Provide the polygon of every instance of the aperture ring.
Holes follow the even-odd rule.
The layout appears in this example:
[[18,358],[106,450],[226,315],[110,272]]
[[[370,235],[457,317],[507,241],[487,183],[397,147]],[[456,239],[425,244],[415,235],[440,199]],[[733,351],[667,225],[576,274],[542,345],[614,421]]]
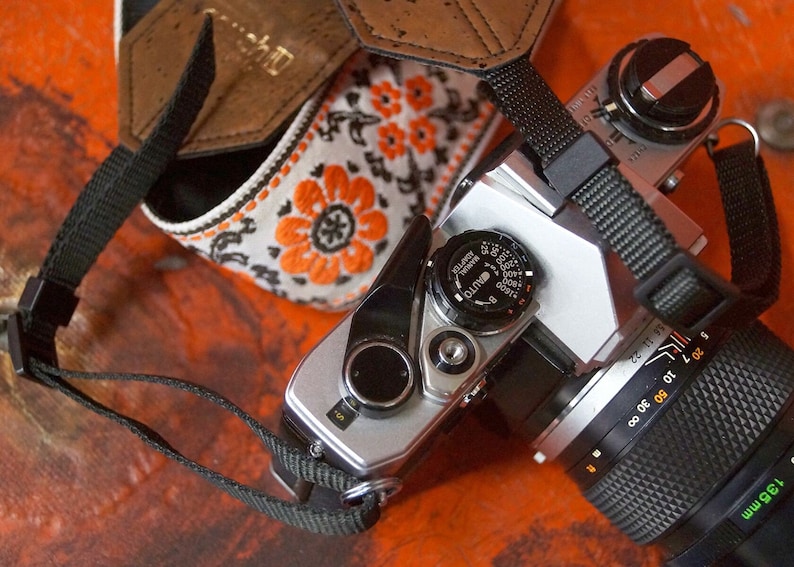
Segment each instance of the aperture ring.
[[735,333],[721,349],[695,382],[606,476],[583,494],[618,527],[638,543],[648,543],[658,538],[705,496],[720,486],[725,478],[746,456],[758,439],[776,418],[794,390],[794,352],[758,322]]

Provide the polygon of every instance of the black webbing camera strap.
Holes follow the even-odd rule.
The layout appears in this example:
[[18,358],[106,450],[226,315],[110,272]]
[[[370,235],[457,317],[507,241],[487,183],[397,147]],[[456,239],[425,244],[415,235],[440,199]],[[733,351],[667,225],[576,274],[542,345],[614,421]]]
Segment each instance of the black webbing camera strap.
[[195,384],[160,376],[71,372],[58,368],[54,334],[59,326],[67,326],[77,303],[75,290],[108,242],[173,159],[199,111],[214,79],[214,61],[211,19],[207,18],[179,83],[155,129],[135,154],[124,147],[117,147],[96,171],[78,198],[56,236],[37,277],[29,281],[19,302],[18,311],[8,320],[9,347],[16,372],[55,389],[83,406],[126,427],[151,447],[192,470],[229,494],[255,509],[283,522],[314,532],[335,535],[359,533],[374,525],[380,514],[378,494],[367,493],[351,506],[328,510],[282,500],[228,478],[184,456],[150,428],[101,404],[70,384],[66,379],[127,380],[167,385],[212,401],[242,419],[286,468],[298,477],[342,494],[362,484],[359,479],[312,458],[281,440],[250,415],[219,394]]
[[634,297],[661,320],[680,331],[691,333],[712,324],[734,327],[747,325],[777,300],[780,274],[780,246],[776,215],[765,167],[752,141],[710,153],[716,166],[729,234],[732,263],[732,283],[727,282],[678,246],[664,224],[618,169],[611,157],[595,138],[584,132],[526,57],[486,73],[483,77],[493,91],[494,103],[523,136],[539,158],[552,186],[582,209],[602,237],[619,256],[639,282]]
[[[38,277],[31,278],[19,302],[18,311],[9,320],[9,345],[15,370],[19,374],[56,389],[83,406],[130,429],[149,446],[180,463],[253,508],[291,525],[323,534],[351,534],[369,529],[379,518],[379,494],[364,490],[362,496],[349,505],[327,510],[282,500],[225,477],[182,455],[152,429],[99,403],[72,385],[69,379],[129,380],[170,386],[210,400],[242,419],[286,469],[298,477],[342,494],[362,488],[363,481],[310,457],[281,440],[250,415],[219,394],[192,383],[161,376],[75,372],[58,368],[54,336],[59,326],[67,326],[77,304],[75,290],[115,232],[136,207],[175,155],[200,109],[214,76],[211,20],[207,19],[181,80],[154,131],[136,153],[118,146],[96,171],[64,221],[44,261]],[[664,225],[610,162],[589,173],[585,184],[572,190],[569,198],[583,208],[598,230],[640,280],[657,282],[650,292],[656,312],[669,320],[697,311],[696,324],[715,311],[714,302],[723,303],[722,290],[730,284],[714,284],[711,277],[704,278],[699,263],[693,270],[672,261],[681,254]],[[778,234],[771,194],[763,165],[751,142],[713,152],[729,227],[734,282],[741,288],[741,298],[730,308],[750,321],[776,299],[780,268]],[[528,61],[523,59],[484,77],[493,89],[502,112],[511,119],[546,164],[564,164],[582,138],[582,131]],[[670,277],[657,278],[660,271]],[[677,270],[665,269],[673,263]]]

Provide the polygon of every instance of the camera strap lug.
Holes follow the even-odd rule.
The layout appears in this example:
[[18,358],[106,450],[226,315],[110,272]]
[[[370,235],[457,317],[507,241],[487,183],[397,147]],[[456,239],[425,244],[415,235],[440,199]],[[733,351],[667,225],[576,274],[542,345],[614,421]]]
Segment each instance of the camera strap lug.
[[726,127],[732,125],[738,126],[744,128],[750,135],[752,139],[755,157],[760,156],[760,136],[757,130],[751,124],[744,120],[737,118],[729,118],[719,122],[715,127],[711,133],[707,136],[705,144],[709,156],[714,160],[715,154],[715,149],[719,142],[718,131]]
[[384,505],[388,499],[400,491],[402,487],[402,482],[399,478],[392,477],[366,481],[346,491],[340,495],[340,502],[346,506],[351,506],[360,503],[364,497],[370,494],[375,494],[380,505]]

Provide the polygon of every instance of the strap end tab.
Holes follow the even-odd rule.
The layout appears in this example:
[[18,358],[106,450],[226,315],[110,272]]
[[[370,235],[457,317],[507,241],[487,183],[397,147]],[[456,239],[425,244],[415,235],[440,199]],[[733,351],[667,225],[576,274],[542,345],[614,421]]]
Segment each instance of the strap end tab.
[[8,344],[14,371],[19,375],[40,383],[30,364],[34,358],[48,364],[57,366],[57,353],[55,345],[55,332],[59,326],[67,326],[75,310],[79,300],[68,287],[39,277],[30,277],[18,303],[18,311],[8,318]]
[[11,315],[8,319],[7,327],[9,352],[14,370],[18,375],[38,383],[43,383],[35,376],[31,364],[33,358],[52,365],[57,365],[57,355],[54,340],[48,341],[34,337],[25,331],[21,313],[17,312]]
[[40,277],[30,277],[27,282],[18,302],[18,308],[21,312],[30,313],[34,320],[48,323],[54,326],[68,326],[79,300],[68,287]]

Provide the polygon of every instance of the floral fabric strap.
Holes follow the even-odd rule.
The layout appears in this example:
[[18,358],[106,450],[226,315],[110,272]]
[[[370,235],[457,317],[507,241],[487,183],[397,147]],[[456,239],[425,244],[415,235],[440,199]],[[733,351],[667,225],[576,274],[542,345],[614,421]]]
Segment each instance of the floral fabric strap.
[[358,52],[346,63],[339,74],[304,104],[282,137],[252,176],[219,205],[195,218],[173,222],[146,206],[144,210],[153,223],[190,249],[231,270],[249,278],[267,290],[296,302],[333,310],[348,308],[364,294],[391,252],[411,219],[423,213],[434,221],[443,216],[449,194],[483,152],[497,122],[495,109],[477,91],[477,79],[464,73]]

